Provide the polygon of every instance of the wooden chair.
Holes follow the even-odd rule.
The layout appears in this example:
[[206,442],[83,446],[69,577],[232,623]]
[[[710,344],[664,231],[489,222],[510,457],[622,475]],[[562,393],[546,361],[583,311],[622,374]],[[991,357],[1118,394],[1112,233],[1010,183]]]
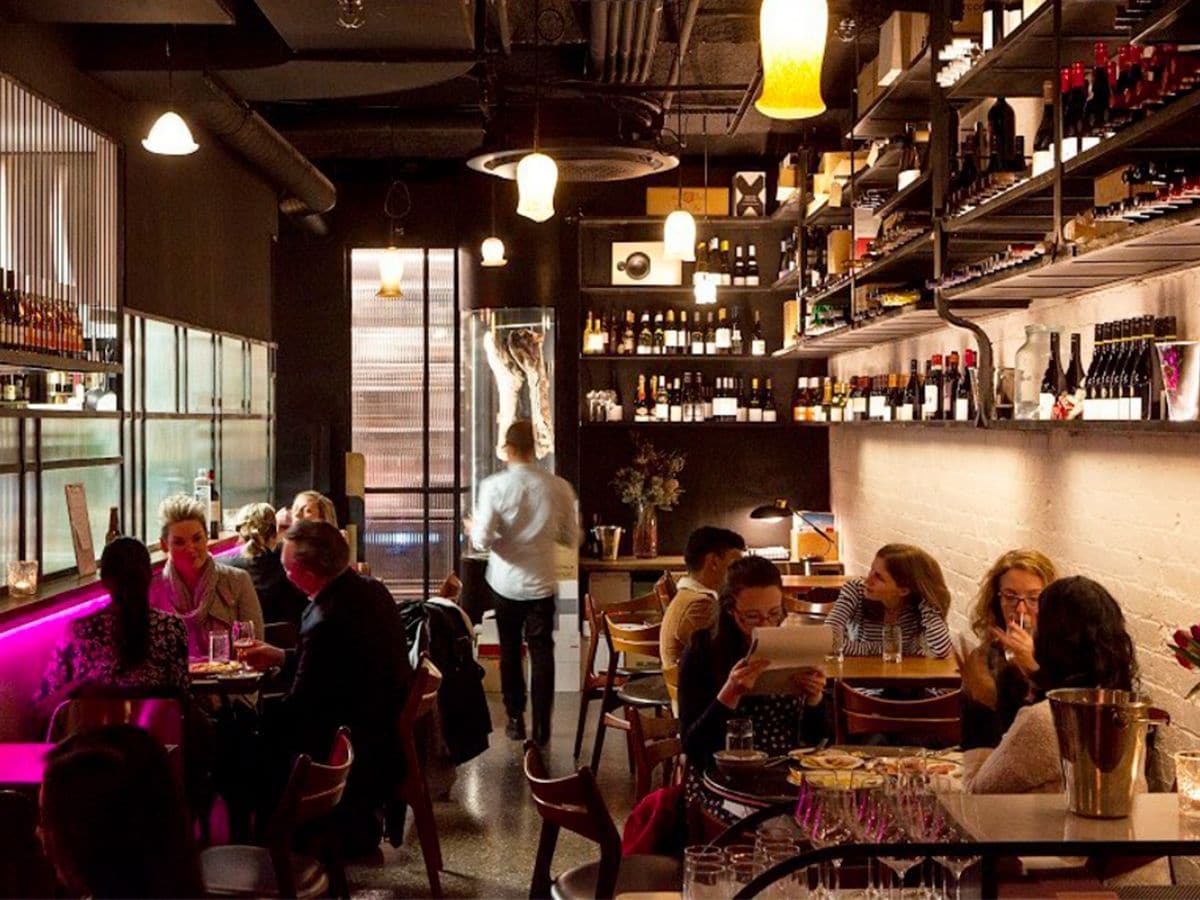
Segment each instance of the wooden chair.
[[47,741],[56,743],[72,735],[110,725],[129,724],[145,730],[165,746],[181,746],[184,740],[184,713],[182,701],[175,697],[104,691],[84,694],[60,703],[52,714],[47,733]]
[[677,592],[677,586],[674,577],[670,571],[664,571],[660,578],[655,582],[654,591],[656,597],[663,612],[664,612]]
[[[607,676],[607,669],[599,670],[595,668],[597,654],[604,632],[604,623],[600,611],[589,595],[584,596],[584,614],[588,627],[587,642],[581,658],[580,705],[572,758],[579,759],[590,703],[603,697]],[[646,594],[633,599],[609,604],[604,607],[604,611],[639,613],[662,612],[656,594]],[[616,685],[623,684],[626,679],[622,674],[616,678]]]
[[396,800],[400,806],[399,834],[403,832],[404,810],[411,807],[433,898],[442,896],[439,873],[444,868],[439,838],[431,800],[415,738],[417,725],[435,710],[443,676],[426,654],[422,654],[413,682],[398,720],[398,735],[405,767],[404,776],[397,790]]
[[342,799],[353,761],[353,752],[348,729],[342,728],[337,732],[327,764],[315,763],[307,754],[297,757],[283,795],[266,831],[266,846],[230,845],[211,847],[201,853],[201,864],[207,895],[223,897],[267,897],[306,898],[323,896],[332,890],[339,897],[349,897],[339,853],[328,853],[323,860],[292,852],[297,828],[328,816]]
[[796,594],[784,593],[784,608],[787,613],[792,613],[823,622],[832,610],[834,605],[832,600],[825,602],[814,599],[811,594]]
[[682,747],[678,720],[671,714],[658,716],[647,714],[644,710],[626,706],[626,719],[629,725],[631,745],[633,749],[635,778],[635,803],[650,792],[653,773],[659,767],[663,768],[662,783],[665,786],[674,782],[677,771],[681,772],[682,768],[677,765],[682,754]]
[[[606,729],[610,727],[629,732],[629,722],[614,713],[621,702],[616,693],[616,678],[618,674],[630,676],[636,672],[622,667],[622,659],[631,654],[660,659],[660,622],[647,623],[637,612],[610,613],[606,611],[603,615],[602,631],[609,647],[609,661],[604,691],[601,700],[601,715],[597,727],[591,763],[592,771],[598,771]],[[630,743],[631,763],[634,750]]]
[[[549,777],[542,756],[535,743],[527,741],[525,745],[524,771],[542,822],[541,832],[530,889],[530,898],[597,898],[607,900],[620,893],[677,891],[682,880],[681,862],[675,858],[653,855],[632,855],[622,859],[620,837],[591,771],[586,765],[573,774],[555,780]],[[559,833],[563,827],[600,846],[600,861],[583,864],[552,877],[550,871]]]
[[867,695],[839,681],[836,685],[836,739],[840,744],[857,735],[872,734],[904,735],[907,739],[925,741],[941,746],[950,746],[961,742],[961,690],[955,690],[938,696],[913,700],[890,700]]

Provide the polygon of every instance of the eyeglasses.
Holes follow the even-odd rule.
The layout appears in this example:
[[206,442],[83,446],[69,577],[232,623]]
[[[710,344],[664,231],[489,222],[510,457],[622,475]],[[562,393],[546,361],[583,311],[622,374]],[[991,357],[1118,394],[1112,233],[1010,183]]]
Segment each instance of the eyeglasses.
[[784,621],[786,614],[782,608],[777,608],[768,612],[752,611],[748,612],[734,611],[736,618],[748,627],[760,627],[766,625],[779,625]]
[[1000,591],[1000,598],[1006,604],[1015,606],[1018,602],[1023,602],[1032,609],[1038,607],[1041,591],[1024,593],[1017,592],[1010,589],[1004,589]]

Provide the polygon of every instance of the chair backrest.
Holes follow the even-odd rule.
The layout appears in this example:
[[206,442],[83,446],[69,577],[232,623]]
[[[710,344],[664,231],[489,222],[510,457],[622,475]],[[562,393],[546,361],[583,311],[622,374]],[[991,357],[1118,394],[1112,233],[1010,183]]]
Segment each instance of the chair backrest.
[[349,729],[344,726],[337,731],[327,761],[319,764],[306,754],[299,755],[294,762],[288,782],[267,831],[269,844],[279,842],[290,845],[291,837],[299,826],[329,814],[342,799],[353,763],[354,756]]
[[611,614],[605,611],[604,616],[606,633],[608,637],[611,654],[633,654],[661,659],[660,640],[661,624],[657,622],[647,623],[641,618],[627,619],[628,614]]
[[415,723],[435,708],[438,694],[443,678],[442,674],[427,655],[423,653],[415,670],[414,677],[399,719],[399,726],[402,731],[411,729]]
[[799,614],[803,616],[823,620],[833,609],[834,601],[822,602],[813,598],[811,594],[799,596],[785,593],[784,598],[784,608],[786,612]]
[[657,592],[652,591],[626,601],[614,601],[598,605],[597,612],[602,614],[613,615],[619,615],[623,614],[632,615],[642,613],[652,616],[661,616],[662,608]]
[[119,693],[103,692],[73,698],[60,703],[52,715],[47,736],[48,741],[57,742],[75,734],[110,725],[127,724],[142,728],[164,745],[182,745],[184,737],[184,715],[182,701],[175,697],[127,695]]
[[629,722],[636,755],[640,754],[650,769],[669,759],[676,759],[682,752],[679,723],[675,716],[669,712],[659,715],[632,707],[626,707],[626,715]]
[[664,612],[671,601],[677,592],[677,584],[672,574],[668,571],[664,571],[660,577],[655,583],[654,588],[654,592],[659,602],[660,607]]
[[865,694],[839,681],[836,686],[839,712],[838,738],[871,733],[902,734],[914,739],[926,740],[944,745],[955,744],[961,740],[961,690],[954,690],[938,696],[913,700],[888,700]]
[[299,627],[294,622],[284,622],[271,622],[265,623],[263,637],[264,642],[285,650],[294,648],[298,645]]
[[[524,773],[542,821],[555,829],[564,828],[598,844],[600,848],[601,858],[596,887],[596,897],[611,897],[615,888],[621,853],[620,836],[589,767],[583,766],[571,775],[553,779],[548,775],[541,752],[533,741],[525,743]],[[533,885],[548,884],[550,864],[557,834],[550,837],[550,846],[539,848],[537,864],[540,870],[534,873]],[[543,841],[547,840],[547,829],[543,827]]]

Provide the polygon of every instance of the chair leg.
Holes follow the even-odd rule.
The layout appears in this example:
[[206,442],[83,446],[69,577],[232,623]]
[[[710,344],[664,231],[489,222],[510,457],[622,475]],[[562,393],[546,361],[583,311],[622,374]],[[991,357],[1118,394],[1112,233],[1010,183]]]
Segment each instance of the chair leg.
[[601,698],[599,719],[597,723],[591,765],[592,773],[597,773],[601,758],[603,744],[607,727],[605,718],[608,711],[615,708],[615,696],[611,677],[606,685],[604,694]]
[[552,884],[550,869],[559,831],[559,826],[543,818],[540,836],[530,888],[529,897],[533,900],[541,900],[549,897]]
[[582,691],[580,695],[580,708],[578,717],[574,743],[573,759],[577,761],[581,752],[586,723],[586,719],[591,702],[593,698],[588,691]]
[[443,866],[439,836],[428,791],[422,773],[412,773],[413,780],[411,789],[408,793],[433,897],[442,897],[439,874]]
[[626,733],[626,746],[629,771],[632,776],[636,771],[636,755],[634,743],[634,736],[631,728]]

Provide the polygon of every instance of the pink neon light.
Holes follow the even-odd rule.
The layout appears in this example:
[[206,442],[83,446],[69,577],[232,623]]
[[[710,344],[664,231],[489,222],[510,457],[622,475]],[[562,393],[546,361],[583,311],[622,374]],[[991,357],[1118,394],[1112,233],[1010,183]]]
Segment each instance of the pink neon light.
[[42,781],[46,763],[45,756],[56,745],[45,743],[2,743],[0,747],[0,785],[8,786],[39,785]]

